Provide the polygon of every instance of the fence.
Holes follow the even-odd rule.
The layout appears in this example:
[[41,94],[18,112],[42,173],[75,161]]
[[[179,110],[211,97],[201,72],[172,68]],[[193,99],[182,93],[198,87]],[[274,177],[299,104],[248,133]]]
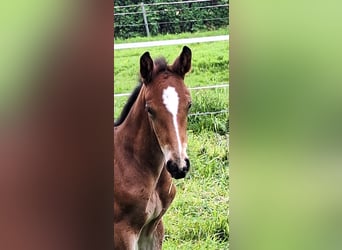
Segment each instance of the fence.
[[[188,88],[191,91],[203,90],[221,88],[229,88],[229,83],[221,83],[219,84],[207,86],[196,87]],[[208,112],[201,112],[191,113],[187,116],[197,116],[210,115],[214,115],[218,114],[227,113],[229,112],[227,108],[223,110]],[[121,93],[117,94],[114,94],[114,97],[126,97],[131,95],[131,93]]]
[[[222,88],[229,87],[229,83],[221,83],[219,84],[207,86],[196,87],[188,88],[190,90],[202,90],[207,89]],[[120,97],[129,96],[132,94],[130,93],[121,93],[119,94],[114,94],[114,97]]]
[[144,35],[158,34],[188,32],[192,32],[203,29],[209,29],[218,28],[229,24],[229,4],[228,0],[201,0],[193,1],[164,2],[145,3],[128,5],[114,6],[114,32],[117,37],[125,38]]

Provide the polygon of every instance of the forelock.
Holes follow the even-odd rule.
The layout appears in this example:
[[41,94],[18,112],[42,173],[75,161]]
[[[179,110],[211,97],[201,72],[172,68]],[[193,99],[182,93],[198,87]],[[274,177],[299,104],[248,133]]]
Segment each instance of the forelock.
[[168,67],[166,59],[164,57],[160,57],[154,60],[154,75],[156,75],[161,72],[168,70]]

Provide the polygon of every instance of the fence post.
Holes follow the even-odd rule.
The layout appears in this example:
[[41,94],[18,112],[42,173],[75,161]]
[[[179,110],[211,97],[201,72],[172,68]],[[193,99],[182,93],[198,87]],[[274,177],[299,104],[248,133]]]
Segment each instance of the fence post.
[[141,5],[143,16],[145,26],[146,30],[147,36],[150,37],[149,29],[147,20],[146,13],[144,6],[144,4],[142,1]]

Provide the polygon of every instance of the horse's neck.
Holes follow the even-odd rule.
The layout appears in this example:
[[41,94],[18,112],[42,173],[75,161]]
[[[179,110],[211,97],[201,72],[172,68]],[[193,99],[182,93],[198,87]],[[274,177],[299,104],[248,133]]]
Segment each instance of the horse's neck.
[[161,150],[156,137],[149,121],[148,115],[145,110],[145,104],[141,92],[133,106],[131,111],[126,118],[124,122],[120,127],[120,134],[121,140],[120,145],[121,147],[123,143],[126,149],[131,152],[134,152],[134,159],[138,161],[139,165],[138,167],[139,171],[145,170],[154,174],[159,178],[160,173],[164,163],[164,157]]

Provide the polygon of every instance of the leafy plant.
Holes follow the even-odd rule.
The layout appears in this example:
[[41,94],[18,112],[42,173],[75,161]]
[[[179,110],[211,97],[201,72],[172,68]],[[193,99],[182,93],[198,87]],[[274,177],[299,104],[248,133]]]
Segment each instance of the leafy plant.
[[[183,3],[164,5],[166,4],[156,5],[157,3],[174,2],[173,0],[156,0],[158,1],[145,0],[144,3],[149,29],[151,35],[166,34],[176,34],[184,32],[194,32],[202,30],[210,30],[229,25],[229,7],[225,5],[229,3],[227,0],[219,0],[208,2],[194,2],[186,3],[186,1],[180,1]],[[120,0],[115,2],[114,13],[114,30],[115,38],[128,38],[140,36],[146,36],[145,24],[144,23],[142,9],[140,1],[124,1]]]

